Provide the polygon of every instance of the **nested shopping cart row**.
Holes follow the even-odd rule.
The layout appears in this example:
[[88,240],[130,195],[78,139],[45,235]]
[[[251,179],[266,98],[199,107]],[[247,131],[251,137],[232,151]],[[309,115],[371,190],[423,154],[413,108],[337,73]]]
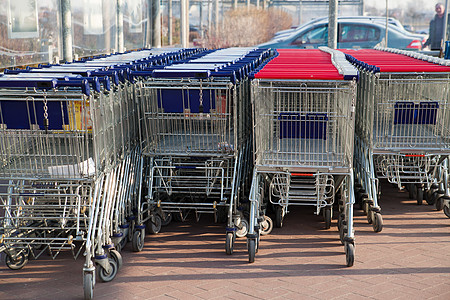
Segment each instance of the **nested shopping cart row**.
[[348,59],[360,68],[361,79],[358,89],[358,98],[356,115],[355,162],[356,180],[358,185],[357,194],[357,201],[367,214],[368,222],[372,224],[375,232],[381,231],[383,226],[379,201],[380,192],[377,179],[384,178],[401,189],[407,187],[411,198],[416,198],[419,205],[424,199],[430,204],[436,203],[436,208],[441,211],[445,206],[445,213],[449,217],[448,161],[450,150],[450,107],[449,98],[450,68],[445,60],[425,56],[396,50],[386,49],[384,51],[376,50],[345,50]]
[[131,73],[139,83],[142,92],[139,98],[141,105],[141,122],[142,126],[141,145],[144,161],[145,198],[139,207],[138,223],[144,222],[148,219],[155,220],[156,230],[160,229],[161,223],[166,224],[173,218],[184,220],[191,214],[198,220],[203,214],[213,214],[216,221],[226,221],[226,253],[232,254],[236,236],[246,236],[248,226],[242,205],[246,191],[248,192],[248,175],[251,171],[251,113],[248,74],[269,56],[269,51],[249,48],[229,48],[204,52],[186,60],[162,67],[155,67],[153,71],[137,71]]
[[108,56],[62,65],[48,65],[22,70],[7,70],[0,78],[0,168],[1,188],[0,199],[1,251],[5,253],[7,266],[12,269],[21,269],[27,262],[29,257],[37,258],[45,252],[55,257],[62,251],[71,251],[76,259],[82,252],[86,257],[83,273],[83,282],[86,298],[92,298],[95,278],[108,282],[114,278],[122,264],[122,259],[119,251],[127,240],[132,241],[135,249],[141,242],[143,225],[134,226],[134,208],[139,201],[141,185],[142,165],[139,144],[140,129],[135,94],[140,92],[129,76],[132,71],[183,59],[200,51],[187,49],[164,51],[145,50]]
[[254,165],[252,183],[250,193],[249,231],[247,241],[250,262],[254,261],[256,253],[260,245],[260,234],[264,234],[264,222],[269,219],[266,213],[271,206],[274,210],[276,227],[281,227],[285,216],[291,206],[311,206],[316,214],[322,213],[327,228],[331,227],[332,208],[336,198],[339,205],[339,226],[341,241],[345,245],[346,263],[350,267],[354,262],[353,197],[353,144],[356,96],[356,82],[358,75],[356,68],[349,64],[342,53],[328,48],[312,50],[291,50],[279,49],[273,59],[255,74],[252,83],[253,124],[254,132]]

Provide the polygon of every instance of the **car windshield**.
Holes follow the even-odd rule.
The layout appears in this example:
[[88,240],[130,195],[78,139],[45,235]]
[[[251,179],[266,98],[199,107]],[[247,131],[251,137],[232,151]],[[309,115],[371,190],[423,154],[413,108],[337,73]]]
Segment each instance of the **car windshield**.
[[317,44],[326,43],[326,42],[328,38],[328,26],[324,25],[323,25],[312,29],[299,37],[292,43],[295,44]]

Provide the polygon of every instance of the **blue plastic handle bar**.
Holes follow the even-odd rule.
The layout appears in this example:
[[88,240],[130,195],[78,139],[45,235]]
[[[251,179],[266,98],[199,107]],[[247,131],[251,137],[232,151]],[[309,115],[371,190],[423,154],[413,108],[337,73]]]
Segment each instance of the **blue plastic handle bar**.
[[199,71],[179,70],[167,70],[161,69],[163,70],[154,70],[153,73],[153,77],[156,78],[193,78],[200,79],[209,78],[211,73],[210,71],[203,71],[197,70]]
[[98,76],[108,76],[112,82],[113,84],[118,85],[120,80],[119,79],[119,72],[121,72],[121,70],[109,70],[107,71],[99,71],[93,72],[93,74],[91,75]]
[[58,84],[58,80],[54,79],[41,79],[31,80],[28,78],[9,79],[1,80],[4,78],[0,78],[0,87],[7,88],[35,88],[44,90],[48,90],[56,88]]
[[[85,79],[89,82],[93,90],[99,93],[101,92],[101,86],[100,81],[98,77],[86,77]],[[110,84],[109,85],[110,87]]]
[[80,87],[82,91],[82,93],[86,95],[86,96],[90,96],[90,88],[89,83],[87,79],[75,79],[77,80],[61,81],[57,81],[57,87]]

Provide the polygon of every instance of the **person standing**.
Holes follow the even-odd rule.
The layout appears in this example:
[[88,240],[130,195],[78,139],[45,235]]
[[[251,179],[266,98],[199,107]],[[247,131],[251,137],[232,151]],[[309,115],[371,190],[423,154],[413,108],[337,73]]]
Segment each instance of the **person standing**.
[[430,22],[429,29],[429,37],[425,43],[423,47],[430,46],[430,50],[440,50],[441,48],[444,33],[445,9],[444,5],[441,3],[437,3],[435,6],[435,10],[436,14]]

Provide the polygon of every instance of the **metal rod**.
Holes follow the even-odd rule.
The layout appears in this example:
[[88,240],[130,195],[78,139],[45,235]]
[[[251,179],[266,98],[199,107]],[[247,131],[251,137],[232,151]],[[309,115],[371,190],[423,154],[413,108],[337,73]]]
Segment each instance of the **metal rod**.
[[332,49],[336,49],[337,47],[337,22],[338,4],[336,0],[330,0],[329,3],[329,18],[328,39],[328,47]]
[[62,24],[63,46],[63,60],[68,62],[73,60],[73,52],[72,48],[73,44],[72,33],[72,27],[71,4],[70,0],[61,0],[62,18]]
[[172,8],[173,4],[172,0],[168,0],[168,44],[171,45],[173,44],[173,31],[172,27],[173,17],[173,12]]
[[124,43],[123,24],[123,0],[117,0],[117,48],[118,52],[124,52]]
[[152,46],[157,48],[161,48],[161,10],[160,1],[158,0],[152,0],[152,22],[153,28],[152,33]]

